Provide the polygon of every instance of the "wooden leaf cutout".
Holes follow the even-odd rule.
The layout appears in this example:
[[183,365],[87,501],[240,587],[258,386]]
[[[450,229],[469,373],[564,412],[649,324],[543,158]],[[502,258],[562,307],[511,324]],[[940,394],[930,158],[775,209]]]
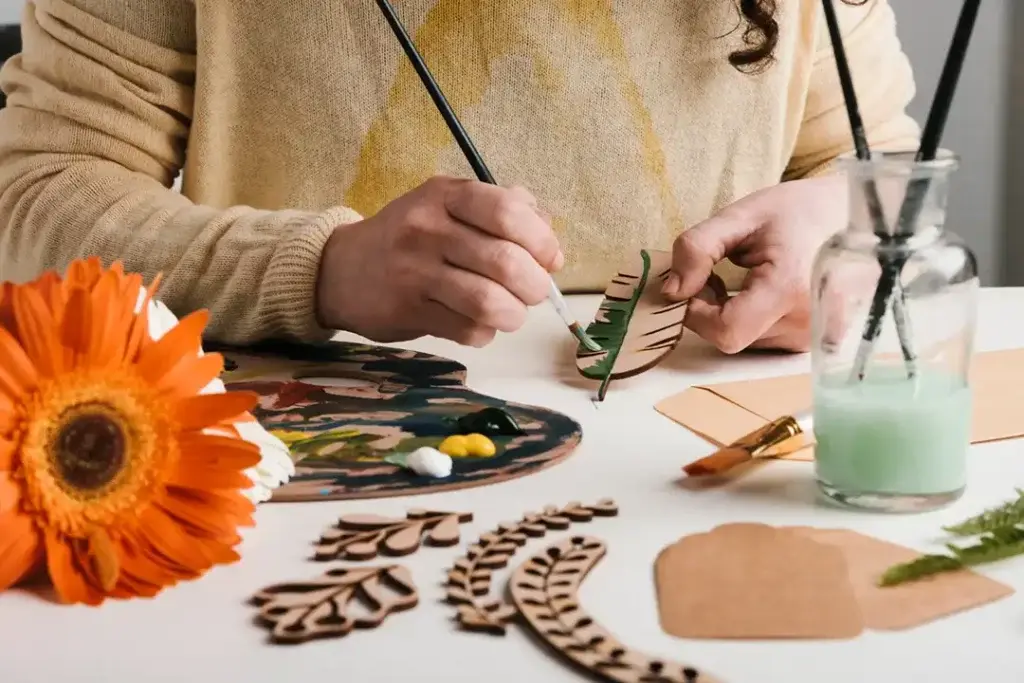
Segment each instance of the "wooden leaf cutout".
[[446,547],[454,545],[458,543],[460,536],[460,519],[454,515],[449,515],[436,525],[430,530],[427,539],[430,544],[439,547]]
[[[355,629],[376,628],[392,613],[410,609],[418,604],[418,592],[407,569],[396,565],[382,567],[333,569],[320,577],[309,581],[279,584],[264,589],[253,596],[252,602],[260,607],[258,622],[270,629],[272,640],[279,643],[298,643],[325,637],[343,637]],[[356,617],[349,614],[350,608],[357,603],[363,608]]]
[[597,397],[603,401],[610,381],[639,374],[653,367],[674,349],[683,333],[688,302],[667,303],[660,291],[669,274],[672,258],[671,252],[642,250],[610,281],[594,321],[587,328],[587,334],[602,346],[604,350],[593,352],[580,345],[577,351],[577,367],[582,376],[601,381]]
[[472,521],[472,514],[418,510],[408,511],[406,519],[383,517],[375,515],[343,515],[334,526],[324,531],[316,545],[314,559],[321,561],[334,560],[360,561],[373,559],[379,555],[400,556],[408,555],[419,549],[424,531],[428,532],[425,541],[428,546],[450,546],[459,542],[459,524]]
[[573,502],[561,508],[549,506],[539,513],[526,513],[519,523],[501,523],[496,530],[482,534],[479,540],[468,548],[465,556],[457,560],[448,572],[446,595],[448,602],[458,606],[456,620],[462,629],[496,635],[504,635],[508,624],[516,614],[515,608],[501,600],[488,600],[486,596],[491,592],[491,571],[505,567],[516,552],[526,541],[527,537],[542,537],[550,530],[564,530],[573,522],[588,522],[596,516],[608,517],[618,514],[618,509],[613,500],[605,499],[592,506]]
[[574,537],[550,547],[526,561],[514,571],[509,583],[509,591],[513,602],[527,624],[555,651],[600,679],[622,683],[721,683],[721,680],[703,673],[689,665],[650,658],[626,647],[583,610],[578,601],[579,588],[588,574],[607,551],[600,539],[585,537]]

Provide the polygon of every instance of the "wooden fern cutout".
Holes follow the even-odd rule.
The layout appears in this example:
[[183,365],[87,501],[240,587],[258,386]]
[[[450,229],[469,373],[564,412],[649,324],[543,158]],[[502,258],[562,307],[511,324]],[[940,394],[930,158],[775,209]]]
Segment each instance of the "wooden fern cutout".
[[472,513],[459,513],[410,510],[405,520],[374,515],[347,515],[340,518],[337,523],[324,532],[316,545],[314,559],[319,561],[340,560],[360,561],[373,559],[379,555],[402,556],[413,553],[420,547],[422,536],[426,533],[425,544],[438,547],[448,547],[458,543],[460,536],[459,524],[472,521]]
[[[272,641],[282,643],[298,643],[318,638],[345,636],[354,629],[376,628],[391,614],[413,608],[418,602],[418,592],[407,569],[400,566],[334,569],[311,581],[280,584],[266,588],[253,596],[252,601],[261,608],[258,617],[259,622],[270,629]],[[355,604],[362,606],[357,616],[350,615],[349,610]]]
[[625,647],[580,607],[578,593],[581,583],[606,552],[605,546],[598,538],[576,537],[552,546],[520,565],[510,578],[510,593],[513,601],[526,622],[547,644],[572,662],[604,680],[620,683],[721,683],[719,679],[701,673],[693,666],[650,658]]
[[641,250],[638,258],[619,271],[609,284],[595,319],[587,328],[587,334],[600,344],[604,350],[593,352],[580,345],[577,351],[577,367],[582,376],[601,381],[598,393],[598,400],[604,400],[609,383],[613,380],[631,377],[652,368],[674,349],[683,333],[688,302],[666,303],[660,291],[669,273],[672,257],[670,252]]
[[487,599],[491,590],[492,572],[507,566],[510,559],[529,539],[542,537],[550,530],[566,530],[574,522],[588,522],[596,516],[610,517],[619,513],[616,504],[610,500],[603,500],[593,505],[583,505],[574,501],[560,509],[554,506],[546,507],[541,513],[527,513],[518,523],[503,523],[494,531],[483,534],[477,542],[469,547],[465,556],[457,560],[449,571],[446,590],[447,601],[458,606],[456,621],[466,630],[502,635],[506,633],[507,625],[516,614],[515,608],[500,599]]

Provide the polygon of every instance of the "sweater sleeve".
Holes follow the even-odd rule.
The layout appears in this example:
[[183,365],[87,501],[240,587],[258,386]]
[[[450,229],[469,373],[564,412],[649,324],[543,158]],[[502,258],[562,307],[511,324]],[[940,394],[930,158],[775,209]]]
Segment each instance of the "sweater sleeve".
[[354,211],[341,207],[322,212],[268,211],[243,206],[220,209],[198,205],[170,188],[182,167],[189,135],[196,68],[195,43],[195,8],[193,0],[151,0],[124,2],[105,0],[34,0],[27,3],[22,23],[23,51],[0,70],[0,84],[9,99],[0,114],[0,279],[22,282],[48,269],[62,270],[75,258],[97,254],[106,264],[119,259],[128,271],[141,273],[147,281],[162,272],[161,300],[179,316],[201,307],[211,310],[208,338],[239,344],[275,337],[315,342],[332,334],[318,325],[315,312],[315,288],[321,252],[334,226],[360,219]]
[[[903,50],[897,34],[895,16],[888,0],[869,0],[863,5],[850,5],[837,0],[835,6],[860,110],[870,146],[874,150],[903,151],[916,149],[920,131],[918,125],[905,110],[915,95],[915,82],[910,62]],[[836,157],[854,150],[849,121],[828,31],[819,3],[813,3],[819,6],[815,49],[808,93],[799,132],[784,180],[804,178],[827,173]]]

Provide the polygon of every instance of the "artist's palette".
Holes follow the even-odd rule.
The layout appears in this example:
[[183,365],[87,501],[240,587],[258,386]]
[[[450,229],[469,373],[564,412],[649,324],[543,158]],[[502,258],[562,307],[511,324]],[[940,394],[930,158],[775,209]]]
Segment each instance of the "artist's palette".
[[[261,398],[253,413],[263,426],[288,444],[297,463],[295,477],[274,493],[273,501],[341,500],[410,495],[484,485],[527,475],[567,458],[582,439],[580,425],[567,416],[543,408],[510,403],[471,391],[465,384],[466,368],[457,362],[427,354],[395,348],[335,342],[317,346],[268,345],[241,350],[220,348],[229,369],[223,378],[229,389],[255,391]],[[490,436],[498,448],[495,456],[453,458],[453,473],[447,478],[427,478],[383,460],[386,455],[412,451],[421,446],[438,446],[454,429],[457,418],[492,406],[502,409],[514,418],[524,433],[514,436]]]

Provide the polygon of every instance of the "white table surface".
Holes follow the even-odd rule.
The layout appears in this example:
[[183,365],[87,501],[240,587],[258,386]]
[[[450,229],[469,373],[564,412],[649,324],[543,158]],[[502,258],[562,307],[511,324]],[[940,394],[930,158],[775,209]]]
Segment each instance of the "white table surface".
[[[585,679],[513,626],[504,638],[458,631],[452,622],[453,608],[442,603],[445,570],[478,533],[544,505],[612,497],[620,504],[620,516],[575,527],[605,540],[610,550],[582,586],[583,606],[627,645],[657,656],[686,661],[730,683],[903,683],[910,680],[1024,682],[1024,594],[906,632],[868,632],[855,640],[764,642],[684,641],[664,634],[659,627],[652,575],[653,560],[661,548],[683,536],[729,522],[758,521],[771,524],[845,527],[924,549],[937,538],[941,526],[1008,498],[1024,483],[1024,439],[973,447],[967,496],[945,511],[913,516],[889,516],[850,512],[817,503],[810,463],[776,463],[726,489],[691,493],[677,486],[681,465],[709,451],[709,445],[652,409],[656,401],[693,384],[807,372],[807,356],[722,356],[690,335],[664,364],[642,376],[613,384],[604,404],[592,403],[594,384],[578,377],[572,363],[573,344],[549,307],[535,309],[525,329],[482,350],[463,349],[437,340],[421,340],[408,346],[461,360],[469,367],[469,386],[483,393],[563,411],[583,424],[583,443],[569,459],[540,473],[498,485],[403,499],[262,505],[256,527],[246,532],[241,562],[164,592],[153,600],[110,602],[100,608],[59,606],[18,590],[0,595],[0,683],[118,682],[259,683],[467,681],[492,683],[567,682]],[[245,603],[250,594],[271,583],[317,576],[327,565],[308,561],[312,542],[339,514],[359,511],[398,516],[413,506],[474,512],[475,521],[463,527],[461,548],[425,548],[404,560],[420,589],[420,606],[389,618],[380,629],[293,647],[267,645],[265,632],[251,623],[255,610]],[[991,289],[983,291],[978,346],[980,351],[1024,346],[1024,289]],[[1024,557],[987,568],[985,572],[1024,591]],[[590,320],[599,297],[570,298],[580,320]],[[554,533],[520,551],[514,565],[563,534]]]

